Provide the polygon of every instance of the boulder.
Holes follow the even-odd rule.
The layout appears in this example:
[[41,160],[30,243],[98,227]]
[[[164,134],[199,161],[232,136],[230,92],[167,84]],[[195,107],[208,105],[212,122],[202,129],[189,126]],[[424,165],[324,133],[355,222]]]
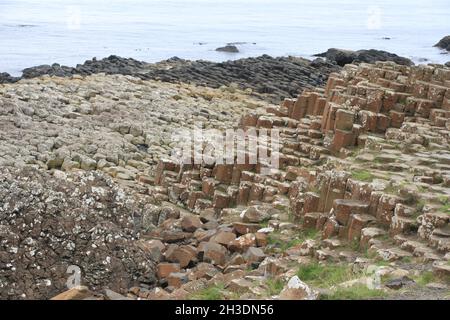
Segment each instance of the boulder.
[[191,262],[196,261],[196,259],[197,253],[195,248],[191,246],[180,246],[172,244],[167,249],[165,253],[165,258],[166,256],[167,261],[179,263],[180,267],[180,268],[184,268],[188,266]]
[[189,216],[184,216],[181,221],[181,226],[184,231],[189,232],[194,232],[194,231],[202,226],[202,223],[199,217],[192,215],[187,215]]
[[188,282],[188,278],[186,273],[177,272],[173,272],[169,274],[167,278],[168,286],[176,288],[180,288],[182,285],[187,283]]
[[233,292],[240,293],[244,293],[249,291],[253,284],[248,280],[241,278],[237,279],[234,279],[230,281],[226,287],[226,289],[227,289]]
[[352,63],[356,58],[356,53],[353,51],[334,48],[330,48],[325,52],[314,55],[314,56],[326,58],[327,60],[335,63],[341,66]]
[[53,297],[51,300],[81,300],[85,299],[94,295],[87,287],[83,286],[77,286],[73,288],[72,288]]
[[402,276],[404,277],[390,279],[385,282],[385,286],[389,288],[394,290],[398,290],[405,286],[407,286],[415,283],[413,280],[406,276]]
[[223,266],[226,263],[227,249],[221,245],[216,243],[211,242],[207,242],[202,246],[203,256],[203,261],[211,263],[211,264]]
[[279,297],[280,300],[315,300],[318,298],[318,294],[311,289],[308,285],[300,280],[298,276],[293,276],[289,281],[280,294]]
[[233,230],[236,234],[241,235],[243,235],[252,232],[256,232],[261,228],[259,224],[255,223],[248,223],[237,222],[233,223]]
[[256,262],[260,262],[264,260],[266,256],[263,251],[262,249],[255,247],[251,247],[245,252],[244,257],[247,262],[252,262],[250,263]]
[[132,299],[116,292],[109,289],[105,289],[105,295],[108,300],[132,300]]
[[159,263],[157,266],[157,275],[159,279],[166,278],[170,273],[175,272],[179,272],[180,270],[180,265],[177,263]]
[[234,45],[225,45],[227,46],[221,47],[216,48],[216,51],[220,52],[237,53],[239,52],[239,49]]
[[253,206],[244,210],[241,214],[241,218],[242,218],[244,222],[251,223],[259,223],[269,219],[271,216],[269,210],[260,206]]
[[433,46],[449,51],[450,51],[450,36],[446,36],[443,38],[437,43]]
[[11,76],[10,74],[6,73],[0,73],[0,83],[12,83],[16,82],[21,78]]
[[160,261],[163,250],[164,252],[165,246],[160,240],[157,240],[153,239],[155,240],[141,240],[137,241],[138,246],[142,249],[147,253],[148,253],[152,260],[155,261]]
[[253,247],[256,245],[256,237],[253,233],[248,233],[237,238],[229,243],[228,248],[233,252],[245,252],[248,248]]
[[227,246],[230,242],[236,239],[236,235],[234,233],[226,231],[219,231],[218,233],[213,236],[210,240],[211,242],[215,242],[219,244]]
[[413,65],[413,63],[410,59],[399,56],[395,54],[380,50],[374,50],[376,49],[353,51],[334,48],[330,48],[325,52],[314,55],[316,56],[326,58],[328,61],[333,62],[340,66],[356,62],[374,63],[378,61],[392,61],[398,64],[403,65]]

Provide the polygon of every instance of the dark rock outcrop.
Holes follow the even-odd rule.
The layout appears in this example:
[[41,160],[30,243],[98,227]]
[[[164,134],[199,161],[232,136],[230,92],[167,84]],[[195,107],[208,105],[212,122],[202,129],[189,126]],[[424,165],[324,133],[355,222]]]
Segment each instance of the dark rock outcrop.
[[341,66],[351,63],[365,62],[366,63],[373,63],[377,61],[392,61],[398,64],[403,65],[413,65],[413,63],[409,58],[401,57],[395,54],[384,51],[372,49],[368,50],[361,50],[355,51],[332,48],[323,53],[317,54],[315,56],[326,58],[328,61],[333,62]]
[[120,292],[138,282],[149,283],[154,282],[154,264],[149,255],[145,252],[132,240],[136,238],[135,220],[140,210],[136,203],[119,188],[112,180],[97,172],[74,173],[67,177],[55,177],[47,173],[31,168],[16,170],[0,168],[0,286],[9,290],[0,290],[0,299],[36,299],[49,298],[66,289],[66,282],[71,274],[67,272],[69,266],[78,266],[81,270],[81,284],[98,289],[107,287],[113,290]]
[[435,43],[435,47],[437,47],[445,50],[450,51],[450,36],[447,36],[443,38],[436,44]]
[[238,53],[239,51],[239,49],[234,45],[225,45],[227,46],[217,48],[216,51],[223,52],[234,53]]
[[23,70],[22,78],[33,78],[45,75],[64,77],[70,76],[74,74],[75,73],[75,69],[70,67],[62,66],[56,63],[52,65],[43,65],[27,68]]
[[44,65],[23,69],[23,78],[32,78],[44,75],[67,77],[75,74],[84,75],[89,75],[97,73],[116,74],[133,75],[142,72],[148,64],[131,58],[123,58],[113,55],[109,56],[109,57],[99,60],[95,58],[88,60],[83,64],[79,64],[74,68],[72,67],[62,66],[56,63],[52,65]]
[[274,58],[267,55],[258,57],[242,59],[218,63],[206,61],[178,61],[167,68],[153,68],[144,75],[146,79],[156,79],[168,82],[184,82],[216,88],[225,85],[235,84],[241,89],[252,89],[254,93],[266,95],[273,103],[278,103],[284,98],[297,96],[303,88],[323,85],[331,72],[339,71],[340,67],[335,64],[323,61],[310,61],[305,59],[293,57],[282,57]]
[[3,83],[13,83],[18,81],[19,79],[20,81],[20,77],[14,77],[7,73],[0,73],[0,84]]
[[[44,75],[67,77],[77,74],[85,76],[98,73],[131,75],[146,80],[154,79],[172,83],[183,82],[215,88],[222,86],[236,85],[241,89],[252,89],[253,93],[266,95],[273,102],[278,103],[284,98],[297,96],[299,92],[305,88],[323,85],[331,72],[339,71],[340,67],[335,64],[318,59],[312,62],[303,58],[289,57],[282,57],[274,58],[267,55],[251,58],[228,61],[220,63],[200,60],[196,61],[184,60],[176,57],[153,64],[148,63],[129,58],[123,58],[114,55],[100,60],[94,58],[73,68],[54,64],[52,66],[46,65],[28,68],[23,71],[23,78],[32,78]],[[0,76],[0,84],[3,80]]]

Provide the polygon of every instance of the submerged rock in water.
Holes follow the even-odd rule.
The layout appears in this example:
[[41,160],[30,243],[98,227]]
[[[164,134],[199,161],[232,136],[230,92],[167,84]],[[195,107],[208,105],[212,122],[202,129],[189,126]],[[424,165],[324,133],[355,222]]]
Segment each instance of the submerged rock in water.
[[234,53],[238,53],[239,51],[239,49],[234,45],[225,45],[227,46],[217,48],[216,51],[223,52]]

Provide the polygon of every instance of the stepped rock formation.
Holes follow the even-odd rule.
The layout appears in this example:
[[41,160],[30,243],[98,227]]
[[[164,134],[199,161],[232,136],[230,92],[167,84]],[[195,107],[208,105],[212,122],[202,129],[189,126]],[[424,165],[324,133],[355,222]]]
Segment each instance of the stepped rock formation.
[[[167,200],[201,215],[210,210],[218,217],[226,217],[249,206],[265,206],[263,212],[275,211],[268,216],[279,216],[282,210],[290,212],[303,229],[315,229],[320,231],[323,244],[304,244],[304,254],[315,256],[318,260],[339,261],[344,251],[330,250],[330,242],[337,248],[343,243],[354,243],[386,261],[396,261],[415,257],[424,265],[430,263],[434,271],[449,280],[450,238],[450,171],[449,133],[450,125],[450,69],[439,66],[408,67],[379,61],[376,65],[346,65],[340,74],[331,74],[326,87],[305,91],[296,99],[286,99],[280,107],[270,107],[264,111],[250,113],[241,118],[240,125],[242,129],[278,129],[282,138],[280,168],[268,176],[260,174],[260,166],[245,164],[207,166],[195,164],[181,165],[169,160],[161,160],[157,169],[155,182],[164,188]],[[260,220],[235,222],[231,231],[237,236],[249,238],[245,249],[256,245],[249,236],[257,232]],[[280,226],[279,222],[270,220],[275,229]],[[233,241],[228,242],[228,248],[233,251]]]
[[[374,292],[396,298],[448,299],[448,282],[450,278],[450,139],[450,69],[440,65],[410,67],[389,62],[371,64],[347,65],[338,73],[331,73],[325,87],[304,89],[296,98],[287,98],[279,105],[269,104],[233,86],[212,89],[185,84],[171,84],[120,75],[101,75],[23,79],[17,83],[0,86],[0,184],[4,193],[0,199],[0,295],[9,298],[48,298],[64,290],[64,268],[71,263],[85,270],[81,285],[59,295],[55,299],[85,298],[92,299],[184,299],[188,298],[263,299],[314,299],[371,280],[367,272],[374,269],[383,281]],[[265,163],[214,164],[182,163],[168,156],[175,146],[170,133],[186,128],[192,129],[199,120],[209,128],[254,130],[277,129],[280,137],[279,167],[264,171]],[[311,268],[324,268],[346,268],[338,283],[320,283],[322,274],[310,280]],[[109,225],[115,249],[100,250],[92,262],[87,252],[92,244],[108,247],[111,236],[94,230]],[[114,264],[114,268],[106,270],[94,267],[106,260]],[[78,238],[69,234],[73,227],[85,236]],[[420,286],[422,274],[434,281]],[[83,213],[92,220],[76,220]],[[48,252],[48,262],[38,252]],[[51,269],[53,258],[58,269]]]

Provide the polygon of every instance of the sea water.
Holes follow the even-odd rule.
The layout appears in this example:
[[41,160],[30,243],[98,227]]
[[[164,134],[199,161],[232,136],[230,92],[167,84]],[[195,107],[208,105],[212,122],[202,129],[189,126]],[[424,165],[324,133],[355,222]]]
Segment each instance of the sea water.
[[[306,1],[302,0],[69,0],[0,0],[0,71],[19,75],[24,68],[41,64],[57,63],[73,66],[93,57],[102,58],[112,54],[152,62],[176,56],[187,59],[202,59],[218,61],[268,54],[274,56],[294,55],[308,58],[331,47],[357,50],[374,48],[391,52],[408,57],[419,63],[444,63],[450,60],[450,55],[432,46],[444,36],[450,34],[450,0],[376,0],[368,1],[346,0],[341,1],[327,0]],[[238,43],[239,53],[225,53],[214,50],[228,43]]]

